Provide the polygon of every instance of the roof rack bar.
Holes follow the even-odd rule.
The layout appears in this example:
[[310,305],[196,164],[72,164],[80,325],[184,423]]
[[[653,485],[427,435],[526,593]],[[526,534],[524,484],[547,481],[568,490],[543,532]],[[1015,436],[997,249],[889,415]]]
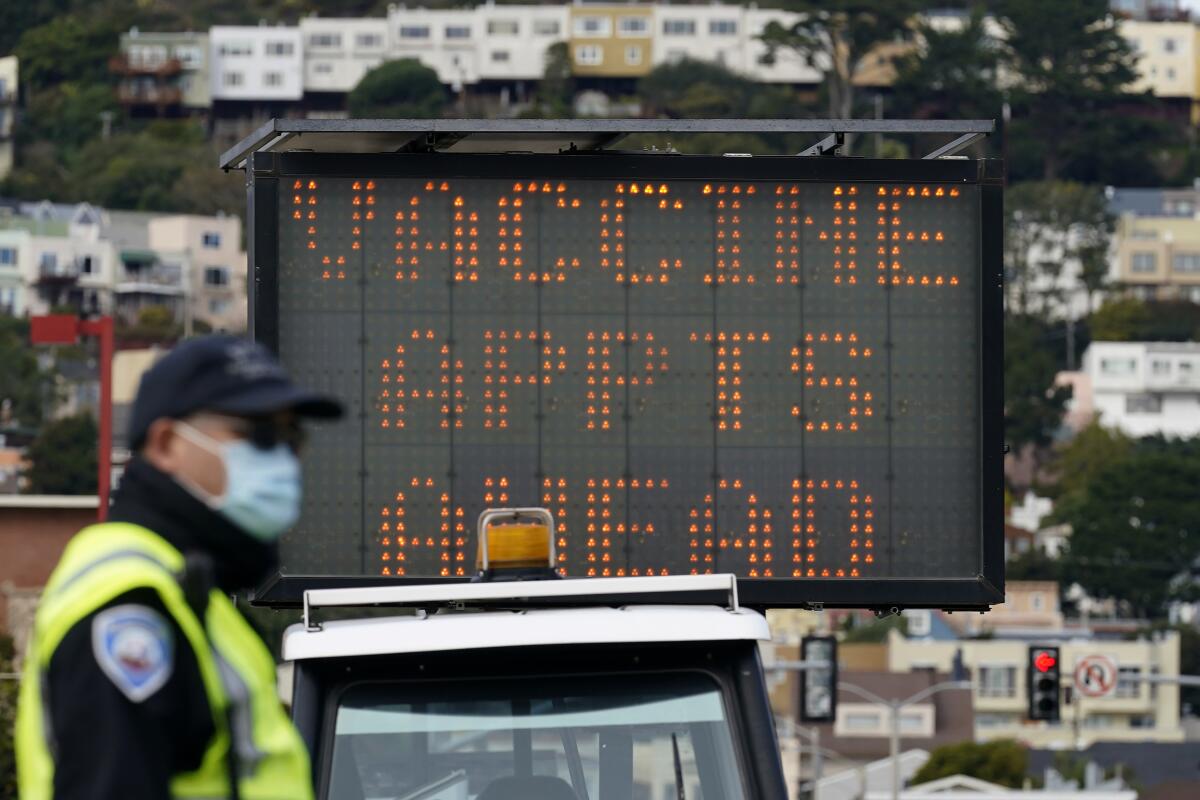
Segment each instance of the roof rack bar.
[[381,606],[419,607],[501,600],[520,600],[538,598],[636,597],[659,594],[713,591],[728,592],[728,610],[739,611],[737,579],[732,573],[711,575],[660,576],[493,582],[485,583],[434,584],[415,586],[388,586],[336,589],[306,590],[303,594],[303,620],[306,630],[316,630],[320,628],[311,621],[310,610],[319,607],[358,607]]
[[985,134],[977,132],[969,132],[961,135],[944,145],[932,151],[923,157],[924,160],[930,160],[952,155],[969,146],[980,139],[984,137]]
[[272,119],[220,155],[219,167],[238,168],[279,134],[357,135],[382,135],[380,152],[392,152],[428,135],[434,136],[436,141],[456,142],[474,137],[525,135],[534,137],[561,136],[568,142],[574,133],[584,138],[580,149],[601,150],[631,134],[757,133],[762,134],[943,134],[947,135],[990,134],[996,129],[994,120],[829,119],[607,119],[533,120],[511,119]]
[[841,132],[835,132],[823,138],[816,143],[797,154],[805,157],[816,156],[836,155],[838,149],[844,145],[845,138],[845,134]]

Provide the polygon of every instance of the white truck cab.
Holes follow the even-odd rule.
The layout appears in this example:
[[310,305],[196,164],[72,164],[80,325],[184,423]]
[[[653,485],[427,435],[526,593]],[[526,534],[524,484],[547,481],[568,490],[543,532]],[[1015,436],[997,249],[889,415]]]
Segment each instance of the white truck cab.
[[[730,575],[582,579],[504,580],[503,566],[487,559],[486,532],[481,534],[486,581],[466,584],[311,590],[304,595],[304,622],[285,633],[283,655],[294,664],[293,717],[313,756],[319,798],[334,800],[528,800],[744,800],[787,796],[757,646],[770,636],[765,617],[738,604],[736,578]],[[395,608],[398,615],[316,621],[319,608]],[[499,513],[517,515],[544,512],[523,509]],[[690,598],[722,598],[711,605]]]

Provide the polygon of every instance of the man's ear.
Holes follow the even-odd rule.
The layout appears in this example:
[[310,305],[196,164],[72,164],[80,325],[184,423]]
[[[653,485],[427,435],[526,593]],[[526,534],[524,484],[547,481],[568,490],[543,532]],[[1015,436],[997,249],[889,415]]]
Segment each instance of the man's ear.
[[162,472],[173,475],[177,470],[179,456],[178,451],[177,435],[174,430],[173,421],[167,418],[160,418],[152,422],[149,427],[140,452],[145,461]]

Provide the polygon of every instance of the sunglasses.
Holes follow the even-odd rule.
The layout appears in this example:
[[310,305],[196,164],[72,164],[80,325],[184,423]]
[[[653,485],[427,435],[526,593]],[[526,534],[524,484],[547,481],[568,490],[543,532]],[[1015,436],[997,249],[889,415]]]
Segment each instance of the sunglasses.
[[282,443],[297,455],[302,451],[306,441],[306,436],[299,419],[293,417],[287,418],[269,416],[265,417],[235,417],[222,415],[222,419],[237,436],[253,444],[257,449],[270,450]]

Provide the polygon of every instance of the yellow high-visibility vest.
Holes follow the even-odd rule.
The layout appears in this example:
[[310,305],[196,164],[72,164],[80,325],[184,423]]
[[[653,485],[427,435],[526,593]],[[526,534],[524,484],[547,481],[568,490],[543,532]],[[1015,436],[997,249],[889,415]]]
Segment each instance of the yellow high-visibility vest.
[[71,540],[45,589],[35,618],[19,699],[15,739],[20,797],[24,800],[52,800],[55,762],[45,723],[44,692],[51,658],[57,646],[74,626],[116,598],[134,589],[151,588],[158,593],[168,613],[176,620],[197,660],[216,730],[198,769],[171,777],[173,798],[225,798],[230,795],[229,748],[233,742],[238,768],[238,793],[241,800],[311,800],[313,794],[309,755],[278,699],[274,661],[266,646],[225,594],[212,589],[203,621],[193,611],[180,584],[185,557],[162,537],[140,526],[126,523],[105,523],[86,528]]

